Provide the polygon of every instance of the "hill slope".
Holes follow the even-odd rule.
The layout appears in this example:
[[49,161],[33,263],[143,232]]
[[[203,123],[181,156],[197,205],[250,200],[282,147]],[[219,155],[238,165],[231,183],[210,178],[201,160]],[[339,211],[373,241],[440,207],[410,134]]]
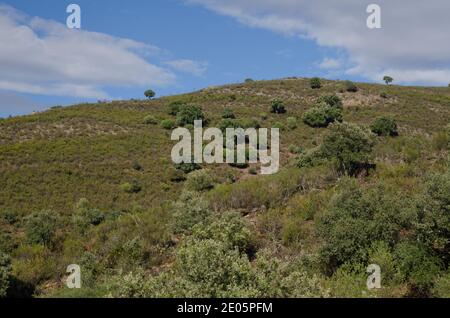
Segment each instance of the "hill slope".
[[[160,121],[175,118],[168,114],[169,103],[176,101],[197,105],[202,108],[209,126],[219,126],[224,109],[230,109],[239,121],[257,120],[262,127],[281,126],[281,172],[273,176],[254,175],[254,171],[223,165],[205,166],[215,178],[216,188],[201,195],[212,212],[220,214],[230,209],[239,211],[251,231],[250,250],[269,250],[281,259],[313,254],[309,262],[319,262],[317,275],[325,275],[323,283],[333,295],[352,295],[353,290],[341,290],[333,284],[343,278],[339,274],[340,262],[317,261],[313,256],[325,254],[323,247],[331,239],[319,233],[321,217],[331,211],[328,205],[339,190],[343,176],[330,165],[302,170],[296,166],[298,154],[293,149],[309,150],[321,144],[330,128],[312,128],[302,122],[302,116],[322,95],[336,94],[343,100],[343,121],[368,127],[380,116],[394,117],[397,122],[399,137],[376,137],[372,158],[377,167],[366,176],[361,175],[353,180],[364,189],[383,183],[389,193],[407,193],[414,197],[419,194],[426,178],[434,172],[445,176],[448,152],[445,127],[450,121],[450,89],[358,84],[358,93],[344,92],[340,81],[323,81],[322,89],[310,89],[309,79],[284,79],[271,81],[261,81],[210,88],[189,94],[146,101],[138,100],[79,105],[54,109],[33,115],[0,120],[0,213],[17,216],[17,222],[0,221],[3,237],[0,245],[13,259],[13,275],[37,293],[52,291],[61,284],[60,279],[68,262],[82,262],[79,257],[94,257],[97,268],[91,283],[95,295],[103,295],[102,289],[93,288],[104,280],[98,272],[122,269],[126,272],[135,268],[144,268],[147,276],[170,266],[174,260],[178,265],[179,241],[191,237],[192,230],[173,232],[173,202],[179,202],[185,182],[174,182],[175,169],[170,158],[171,147],[170,131],[161,127]],[[30,242],[27,228],[28,216],[43,209],[59,215],[56,239],[51,243]],[[73,213],[98,210],[106,221],[99,225],[86,227],[80,232],[72,227]],[[401,296],[415,291],[407,277],[392,282],[391,287],[384,295]],[[269,109],[273,99],[283,100],[287,114],[270,114]],[[396,255],[395,245],[403,240],[397,238],[395,243],[386,239],[385,253]],[[441,256],[436,276],[442,276],[448,266],[448,258]],[[136,243],[139,262],[131,262],[127,251],[133,248]],[[139,185],[137,191],[125,191],[125,183]],[[397,233],[408,239],[411,229],[406,227]],[[144,117],[153,116],[155,124],[144,123]],[[87,199],[89,207],[84,210],[81,198]],[[296,125],[289,125],[289,117],[296,117]],[[431,295],[430,286],[426,286],[423,294]],[[252,262],[253,254],[247,249],[246,254]],[[141,220],[133,225],[133,214]],[[439,255],[440,249],[427,252]],[[442,196],[450,195],[445,189]]]

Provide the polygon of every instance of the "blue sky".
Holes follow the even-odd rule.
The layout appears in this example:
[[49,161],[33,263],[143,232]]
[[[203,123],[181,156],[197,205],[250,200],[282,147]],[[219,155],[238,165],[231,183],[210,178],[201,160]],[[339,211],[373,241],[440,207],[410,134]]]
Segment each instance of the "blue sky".
[[[421,52],[407,65],[399,57],[387,52],[373,53],[369,42],[365,50],[362,42],[370,35],[381,46],[384,42],[393,44],[392,34],[405,32],[389,18],[400,14],[398,8],[392,7],[385,24],[390,29],[376,33],[366,33],[365,22],[366,16],[364,1],[349,0],[355,4],[344,11],[333,5],[320,10],[301,0],[259,0],[226,1],[216,0],[149,0],[118,1],[82,0],[72,1],[81,7],[82,30],[63,30],[67,17],[66,8],[71,2],[48,0],[32,1],[26,0],[0,1],[0,19],[11,31],[0,36],[9,46],[2,59],[2,49],[0,45],[0,69],[8,70],[0,75],[0,117],[22,114],[56,105],[64,105],[101,99],[119,99],[142,98],[145,88],[152,88],[161,96],[196,90],[209,86],[243,81],[245,78],[270,79],[292,76],[309,77],[314,76],[379,82],[379,77],[385,70],[397,75],[401,83],[417,83],[427,85],[443,84],[446,80],[448,61],[434,52]],[[346,27],[355,29],[354,23],[348,25],[338,19],[334,21],[326,18],[333,10],[340,15],[348,16],[347,21],[359,23],[354,34],[346,33]],[[114,45],[119,48],[106,59],[100,55]],[[96,38],[98,33],[112,38]],[[57,58],[45,49],[56,51]],[[31,29],[22,36],[23,28]],[[133,44],[118,41],[134,40]],[[423,59],[425,65],[416,67]],[[324,12],[316,17],[314,12]],[[375,65],[369,69],[363,65]],[[410,33],[416,32],[413,26]]]

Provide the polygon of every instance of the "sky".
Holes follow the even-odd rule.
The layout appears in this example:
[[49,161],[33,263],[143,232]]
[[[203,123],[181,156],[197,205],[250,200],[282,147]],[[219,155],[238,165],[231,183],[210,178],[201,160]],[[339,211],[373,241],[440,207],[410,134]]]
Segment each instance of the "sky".
[[[393,76],[396,84],[407,85],[446,86],[450,83],[450,22],[447,15],[450,10],[450,0],[369,0],[315,0],[129,0],[75,0],[71,2],[50,0],[0,0],[0,117],[21,115],[46,109],[51,106],[120,99],[143,98],[144,90],[151,88],[160,96],[189,92],[210,86],[241,82],[247,78],[260,79],[274,79],[292,76],[303,77],[318,77],[380,83],[383,75]],[[66,27],[67,5],[77,3],[81,9],[81,29],[70,29]],[[367,6],[375,2],[381,9],[381,29],[368,29],[366,22],[368,17]]]

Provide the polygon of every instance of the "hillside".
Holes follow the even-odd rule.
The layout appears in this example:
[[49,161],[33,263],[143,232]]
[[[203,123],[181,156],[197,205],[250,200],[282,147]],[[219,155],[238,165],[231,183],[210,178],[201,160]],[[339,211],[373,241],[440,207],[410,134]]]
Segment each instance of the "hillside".
[[[9,292],[15,295],[62,296],[154,296],[166,275],[172,285],[171,292],[159,296],[323,296],[368,296],[361,293],[366,281],[365,265],[384,261],[387,285],[374,296],[448,296],[450,277],[448,269],[450,221],[449,217],[448,126],[450,122],[450,88],[388,86],[358,83],[358,92],[348,92],[343,89],[343,82],[323,80],[321,89],[311,89],[309,79],[292,79],[256,81],[204,89],[193,93],[150,100],[137,100],[58,107],[42,113],[0,120],[0,250],[11,256],[13,281]],[[237,121],[281,128],[281,172],[271,176],[259,176],[250,166],[241,169],[227,165],[203,165],[214,185],[212,189],[194,194],[181,194],[191,180],[175,168],[169,155],[174,144],[170,139],[170,131],[159,124],[165,119],[176,120],[168,111],[172,102],[196,105],[202,109],[210,127],[219,127],[225,109],[231,110]],[[381,116],[395,118],[398,136],[371,136],[374,142],[370,161],[374,169],[347,177],[332,161],[307,167],[299,166],[298,159],[323,143],[332,126],[313,129],[301,120],[320,96],[336,94],[343,102],[343,121],[368,128]],[[215,258],[234,259],[231,263],[241,267],[239,282],[252,275],[283,285],[263,288],[221,280],[227,273],[218,274],[206,282],[186,270],[196,264],[204,265],[203,273],[220,266],[207,262]],[[86,287],[76,292],[64,289],[65,267],[73,263],[86,266]],[[129,295],[119,287],[131,283],[124,275],[131,271],[149,280],[140,293]],[[53,222],[57,225],[48,241],[30,240],[30,231],[38,232]],[[260,264],[275,260],[279,269],[274,272],[254,273]],[[287,112],[283,114],[270,113],[271,101],[282,100]],[[282,294],[274,290],[287,290],[297,283],[301,281],[304,289]],[[221,233],[230,237],[232,249],[223,248]],[[195,258],[206,251],[212,253],[204,262]],[[371,227],[376,236],[363,232],[364,226]],[[407,275],[411,268],[419,268],[417,275]],[[344,264],[345,255],[352,255],[351,262]],[[349,219],[341,219],[348,211]],[[237,211],[237,216],[225,211]],[[355,200],[345,201],[346,195]]]

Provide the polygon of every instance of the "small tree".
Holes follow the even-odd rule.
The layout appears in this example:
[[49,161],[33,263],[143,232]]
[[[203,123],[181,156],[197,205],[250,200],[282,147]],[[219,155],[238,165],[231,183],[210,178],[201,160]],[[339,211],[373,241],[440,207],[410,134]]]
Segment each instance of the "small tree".
[[310,80],[310,87],[313,89],[320,89],[322,86],[320,78],[316,77],[315,77]]
[[25,225],[25,229],[27,240],[30,244],[42,244],[48,246],[52,244],[56,232],[57,226],[57,220],[54,211],[43,211],[42,212],[34,213],[28,217]]
[[150,89],[146,91],[145,90],[144,94],[148,99],[152,99],[156,94],[153,90]]
[[388,85],[393,82],[394,79],[392,77],[388,76],[384,76],[383,79],[383,80],[386,84],[387,85]]

